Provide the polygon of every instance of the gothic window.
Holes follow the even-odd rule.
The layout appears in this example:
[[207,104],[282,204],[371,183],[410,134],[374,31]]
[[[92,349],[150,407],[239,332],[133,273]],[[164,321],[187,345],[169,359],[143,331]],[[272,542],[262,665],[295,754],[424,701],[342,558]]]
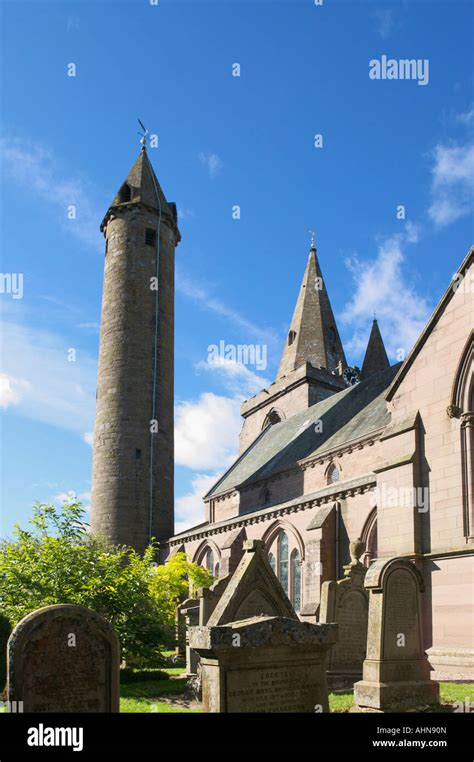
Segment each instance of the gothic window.
[[215,564],[214,577],[218,578],[219,576],[220,569],[220,565],[219,561]]
[[278,544],[279,545],[278,562],[278,578],[285,592],[288,594],[289,563],[288,552],[288,535],[284,532],[280,532]]
[[271,567],[274,573],[276,574],[276,564],[274,555],[271,553],[269,553],[268,556],[268,560]]
[[145,242],[146,244],[151,246],[155,246],[156,242],[156,232],[154,229],[150,228],[146,228],[145,235]]
[[461,457],[462,491],[464,536],[470,540],[474,539],[474,331],[472,331],[466,343],[456,372],[451,395],[451,403],[447,410],[448,417],[460,419]]
[[331,464],[327,472],[327,482],[328,484],[332,484],[338,482],[340,479],[340,474],[339,470],[335,464]]
[[288,346],[292,345],[296,337],[296,332],[292,330],[290,330],[288,334]]
[[118,195],[119,197],[119,202],[121,203],[125,203],[131,201],[131,189],[128,183],[124,183],[121,188]]
[[300,554],[298,549],[294,549],[291,554],[291,593],[290,598],[296,612],[300,611],[301,605],[301,561]]
[[214,574],[214,554],[212,550],[213,549],[208,549],[204,557],[203,562],[204,567],[212,574]]
[[280,414],[277,411],[273,409],[266,416],[263,423],[262,430],[269,426],[274,425],[282,421]]

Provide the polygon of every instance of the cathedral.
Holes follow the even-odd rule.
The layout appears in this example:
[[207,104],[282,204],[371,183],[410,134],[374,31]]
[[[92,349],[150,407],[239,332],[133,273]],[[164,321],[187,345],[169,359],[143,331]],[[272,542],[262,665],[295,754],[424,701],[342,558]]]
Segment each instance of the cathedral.
[[302,621],[317,622],[322,582],[341,578],[349,557],[349,543],[360,538],[365,548],[361,559],[367,566],[376,558],[396,556],[412,559],[421,573],[425,584],[423,622],[424,646],[437,679],[474,679],[474,489],[473,485],[474,397],[474,247],[465,257],[406,360],[390,367],[378,325],[374,319],[361,370],[347,362],[313,241],[274,383],[243,403],[239,455],[203,499],[203,522],[177,535],[174,531],[173,482],[174,460],[174,253],[180,238],[175,204],[166,200],[144,147],[100,225],[106,241],[93,465],[91,529],[114,543],[125,543],[142,551],[153,536],[160,541],[160,562],[179,550],[220,578],[233,572],[240,561],[244,539],[262,539],[271,565]]

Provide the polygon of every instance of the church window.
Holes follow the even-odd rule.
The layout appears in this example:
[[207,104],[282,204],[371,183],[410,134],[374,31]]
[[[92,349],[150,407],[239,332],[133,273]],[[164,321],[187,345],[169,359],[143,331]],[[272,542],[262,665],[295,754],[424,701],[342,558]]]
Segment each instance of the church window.
[[203,560],[204,562],[203,564],[206,569],[212,574],[214,574],[214,554],[212,550],[213,549],[208,549],[205,556]]
[[291,554],[291,593],[290,598],[296,612],[298,612],[301,607],[301,560],[299,550],[294,549]]
[[119,197],[119,202],[121,203],[125,203],[131,201],[131,189],[128,183],[124,183],[121,188],[118,195]]
[[266,416],[263,423],[262,430],[270,426],[278,423],[282,420],[279,414],[276,410],[271,410]]
[[156,232],[154,229],[150,228],[146,228],[145,235],[145,241],[146,245],[155,246],[156,242]]
[[275,556],[271,553],[268,554],[268,559],[270,566],[275,574],[276,574],[276,567]]
[[296,337],[296,332],[292,330],[290,330],[288,334],[288,346],[292,345]]
[[284,532],[280,532],[278,544],[279,544],[278,575],[279,580],[285,592],[288,594],[288,582],[289,573],[288,565],[289,567],[288,548],[288,535]]
[[338,482],[340,479],[340,474],[339,470],[335,464],[331,464],[327,472],[327,482],[328,484],[332,484]]
[[220,570],[220,565],[219,561],[215,564],[214,577],[218,578]]

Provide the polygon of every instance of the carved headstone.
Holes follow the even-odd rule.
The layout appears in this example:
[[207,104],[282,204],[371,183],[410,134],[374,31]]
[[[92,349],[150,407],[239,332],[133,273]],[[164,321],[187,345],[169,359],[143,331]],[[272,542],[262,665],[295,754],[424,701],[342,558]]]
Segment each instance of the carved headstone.
[[262,541],[244,542],[244,556],[205,626],[190,628],[190,645],[201,657],[203,709],[209,712],[305,712],[328,711],[328,698],[325,668],[327,651],[337,639],[337,625],[331,624],[324,625],[300,622],[268,562]]
[[6,670],[7,658],[7,644],[12,628],[11,624],[7,617],[1,614],[0,615],[0,694],[2,693],[5,686],[7,669]]
[[351,563],[344,567],[344,578],[337,581],[330,581],[323,583],[321,596],[320,623],[338,623],[338,642],[331,650],[328,656],[327,669],[328,685],[333,689],[348,687],[361,678],[363,662],[366,655],[368,620],[368,593],[364,586],[364,580],[367,570],[359,559],[365,548],[363,542],[351,543]]
[[417,710],[439,703],[439,686],[437,682],[430,680],[430,665],[423,648],[422,631],[422,618],[420,594],[425,590],[421,574],[412,562],[403,558],[378,559],[368,570],[365,580],[365,587],[369,593],[369,613],[367,654],[363,667],[363,679],[354,686],[355,707],[363,711],[402,711]]
[[196,599],[187,599],[178,607],[180,615],[184,617],[186,629],[186,672],[188,676],[196,675],[199,662],[199,655],[189,646],[189,633],[190,627],[199,626],[199,601]]
[[292,605],[278,581],[268,561],[263,542],[258,540],[250,540],[243,543],[244,553],[240,562],[207,622],[208,626],[216,626],[257,616],[281,616],[294,619],[298,619]]
[[116,634],[108,622],[96,612],[84,607],[67,604],[60,604],[39,609],[26,616],[15,628],[10,637],[8,645],[8,698],[10,702],[23,702],[23,712],[119,712],[119,644]]

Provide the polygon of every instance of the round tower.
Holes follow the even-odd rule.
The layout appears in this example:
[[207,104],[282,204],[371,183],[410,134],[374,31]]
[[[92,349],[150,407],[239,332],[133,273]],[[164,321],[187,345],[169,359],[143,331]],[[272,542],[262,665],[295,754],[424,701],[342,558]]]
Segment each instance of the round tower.
[[91,530],[115,544],[128,544],[142,552],[151,538],[165,539],[174,533],[174,252],[180,237],[175,203],[167,203],[144,147],[101,223],[106,243],[93,459]]

